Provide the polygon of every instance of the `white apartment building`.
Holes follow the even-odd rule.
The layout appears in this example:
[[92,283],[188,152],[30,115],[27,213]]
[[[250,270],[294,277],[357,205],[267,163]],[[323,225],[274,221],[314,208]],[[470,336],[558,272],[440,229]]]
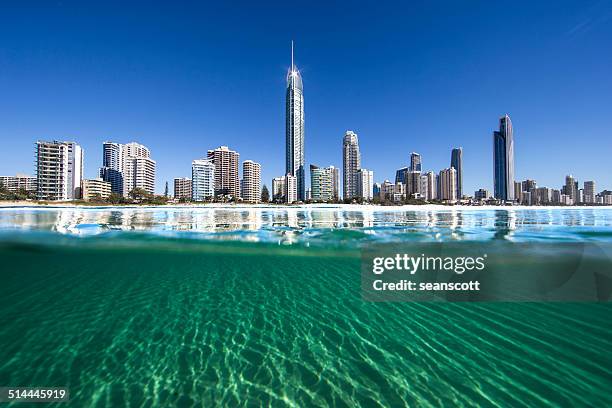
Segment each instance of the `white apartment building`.
[[25,191],[30,192],[36,192],[36,177],[22,174],[17,174],[14,176],[0,176],[0,185],[7,189],[8,191],[13,192]]
[[103,180],[100,178],[95,179],[87,179],[83,180],[83,192],[82,197],[84,201],[89,201],[95,198],[106,199],[110,197],[112,191],[111,188],[111,183]]
[[81,198],[82,190],[83,166],[83,151],[81,147],[73,142],[47,141],[37,141],[36,146],[36,168],[37,198],[44,200],[72,200]]
[[203,201],[212,199],[215,194],[215,170],[216,172],[215,164],[209,159],[192,160],[192,176],[191,180],[192,184],[191,188],[192,194],[192,200],[197,201]]
[[151,194],[155,193],[155,184],[156,162],[150,156],[150,152],[148,148],[136,142],[133,142],[123,145],[124,162],[123,167],[123,184],[124,196],[128,196],[133,189],[138,188],[142,189]]
[[365,200],[373,200],[373,171],[365,169],[359,169],[357,172],[356,182],[357,180],[357,196]]

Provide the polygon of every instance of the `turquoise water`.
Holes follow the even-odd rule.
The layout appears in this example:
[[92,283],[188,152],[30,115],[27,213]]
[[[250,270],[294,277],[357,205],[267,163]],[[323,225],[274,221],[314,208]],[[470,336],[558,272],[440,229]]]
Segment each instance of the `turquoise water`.
[[612,242],[612,211],[599,209],[536,210],[358,211],[354,209],[192,209],[188,208],[72,209],[0,209],[0,311],[0,386],[69,386],[72,402],[58,406],[308,406],[612,406],[612,306],[608,303],[365,303],[360,296],[360,248],[368,242],[426,242],[431,241],[502,242]]

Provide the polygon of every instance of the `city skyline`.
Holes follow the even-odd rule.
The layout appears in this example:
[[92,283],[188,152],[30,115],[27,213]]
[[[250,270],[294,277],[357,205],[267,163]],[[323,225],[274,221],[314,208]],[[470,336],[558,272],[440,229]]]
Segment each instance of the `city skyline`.
[[[359,134],[364,168],[373,170],[376,181],[393,180],[396,168],[407,166],[411,150],[422,154],[424,169],[436,172],[447,167],[450,148],[463,146],[463,192],[470,195],[480,187],[493,191],[490,137],[498,117],[509,111],[515,126],[515,180],[535,178],[538,184],[558,188],[564,175],[573,174],[579,181],[594,179],[600,191],[612,185],[606,158],[612,149],[603,120],[610,79],[602,74],[611,57],[596,52],[611,28],[604,23],[587,31],[574,29],[582,19],[603,11],[592,2],[544,12],[545,6],[531,6],[532,16],[522,24],[527,33],[504,28],[470,51],[468,45],[475,35],[498,20],[495,6],[487,5],[474,21],[477,6],[460,8],[458,16],[452,17],[453,6],[439,18],[476,23],[462,32],[447,27],[420,46],[411,40],[412,36],[434,34],[422,24],[393,31],[378,25],[362,33],[340,36],[332,32],[332,20],[324,17],[318,31],[303,25],[297,30],[270,18],[263,18],[286,35],[271,37],[253,26],[257,46],[238,35],[216,44],[208,40],[198,41],[204,33],[215,36],[227,32],[218,24],[206,31],[187,20],[181,35],[186,51],[211,54],[197,59],[170,50],[177,38],[168,39],[160,48],[136,52],[142,64],[130,58],[143,39],[129,37],[110,59],[101,43],[81,49],[73,34],[101,35],[67,17],[66,8],[49,6],[44,17],[35,13],[36,34],[25,32],[8,18],[2,29],[11,49],[0,84],[6,91],[0,109],[6,117],[0,126],[6,148],[0,154],[0,174],[33,173],[30,148],[35,140],[74,140],[85,149],[85,178],[95,178],[100,162],[102,140],[125,142],[136,140],[151,148],[158,163],[156,193],[162,193],[166,181],[189,176],[191,160],[202,157],[214,146],[227,145],[262,164],[262,184],[284,173],[282,140],[285,133],[283,83],[287,68],[287,49],[293,37],[299,46],[298,64],[308,87],[305,167],[312,163],[341,167],[340,148],[336,141],[349,128]],[[397,13],[411,20],[438,15],[440,9],[426,6],[414,11],[404,5]],[[525,17],[518,5],[505,10],[504,19],[515,23]],[[362,18],[366,10],[337,8],[346,20]],[[505,67],[495,64],[503,51],[512,54],[513,65]],[[128,33],[125,20],[101,13],[103,19],[117,22],[120,33]],[[461,56],[446,47],[433,57],[431,51],[443,44],[460,45]],[[569,59],[589,60],[592,52],[597,64],[563,65]],[[27,10],[12,6],[6,13],[17,21]],[[534,40],[530,24],[537,24],[547,30]],[[170,12],[167,24],[176,25],[185,16]],[[159,60],[165,54],[176,56],[172,68]],[[519,57],[539,52],[544,54],[526,63]],[[48,23],[54,17],[66,23],[60,30]],[[576,148],[584,149],[589,160],[575,157]],[[437,64],[451,56],[458,58],[451,66]],[[203,7],[194,13],[212,16],[216,13]],[[34,42],[48,31],[56,34],[39,43]],[[377,12],[394,21],[395,17],[384,8]],[[148,32],[146,22],[138,20],[136,26]],[[358,64],[347,63],[352,55],[360,58]],[[313,8],[305,7],[304,16],[313,16]],[[104,62],[99,70],[87,61]],[[365,39],[376,51],[360,45]],[[314,41],[326,35],[328,42]],[[508,93],[501,84],[512,86]],[[458,36],[449,40],[449,32]]]

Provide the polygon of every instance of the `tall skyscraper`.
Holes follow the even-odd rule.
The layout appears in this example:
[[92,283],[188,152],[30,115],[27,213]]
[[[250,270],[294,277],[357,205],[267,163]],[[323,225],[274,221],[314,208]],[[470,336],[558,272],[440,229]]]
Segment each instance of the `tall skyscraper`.
[[453,201],[457,201],[456,190],[456,170],[452,167],[440,171],[440,197],[442,200]]
[[412,152],[410,156],[410,162],[409,171],[414,172],[419,172],[419,174],[422,170],[422,162],[421,155],[415,152]]
[[343,196],[345,199],[357,197],[358,196],[357,185],[357,173],[361,166],[361,158],[360,154],[357,134],[349,130],[346,133],[343,139]]
[[213,198],[215,194],[215,177],[216,167],[212,160],[206,159],[197,159],[192,161],[191,195],[192,200],[197,201],[205,201]]
[[236,199],[240,196],[239,165],[239,153],[229,149],[227,146],[220,146],[219,148],[208,151],[208,159],[212,160],[215,166],[215,196],[230,196]]
[[53,141],[51,142],[39,141],[36,144],[36,160],[37,198],[45,200],[71,200],[81,198],[82,191],[83,169],[83,152],[81,147],[77,144],[73,142],[65,142]]
[[514,194],[514,152],[513,129],[510,118],[507,114],[499,119],[499,130],[493,132],[494,168],[494,197],[501,200],[512,201],[515,199]]
[[145,191],[150,194],[154,194],[155,188],[156,162],[151,158],[150,150],[145,146],[136,142],[132,142],[123,145],[124,164],[123,165],[123,188],[124,196],[128,196],[131,191],[137,188]]
[[462,147],[457,148],[452,149],[450,166],[456,169],[456,178],[457,176],[456,185],[457,192],[456,194],[458,199],[461,199],[463,195],[462,184],[463,179],[462,170],[462,156],[463,154]]
[[359,169],[356,176],[357,184],[357,196],[365,200],[373,200],[373,171],[365,169]]
[[111,183],[111,192],[118,194],[123,194],[124,189],[123,184],[124,180],[123,176],[125,156],[124,157],[123,145],[119,143],[109,142],[103,142],[103,155],[102,166],[99,171],[99,175],[103,180]]
[[304,109],[303,86],[301,75],[294,63],[293,52],[293,43],[292,41],[291,54],[291,67],[288,72],[287,77],[286,104],[286,173],[295,176],[297,181],[297,192],[298,200],[305,200],[304,137]]
[[339,185],[340,181],[339,176],[339,168],[338,168],[334,166],[330,166],[330,168],[332,172],[332,199],[336,201],[340,199],[339,192]]
[[250,160],[243,161],[242,197],[245,202],[258,203],[261,198],[261,166],[260,164]]

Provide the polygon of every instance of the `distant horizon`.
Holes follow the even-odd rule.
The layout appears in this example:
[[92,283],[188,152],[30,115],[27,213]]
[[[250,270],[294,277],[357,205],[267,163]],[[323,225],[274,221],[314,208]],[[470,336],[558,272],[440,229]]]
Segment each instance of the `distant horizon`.
[[[316,6],[303,5],[295,22],[287,22],[293,11],[275,6],[186,5],[183,9],[158,2],[147,8],[100,4],[89,7],[69,2],[30,9],[19,5],[7,5],[0,27],[5,49],[0,55],[0,90],[0,135],[5,145],[0,154],[0,175],[33,174],[35,140],[74,141],[84,148],[85,178],[95,178],[102,163],[102,142],[135,142],[148,146],[157,165],[156,192],[161,194],[167,181],[170,187],[174,178],[190,176],[191,161],[206,156],[206,151],[224,145],[240,153],[240,162],[251,160],[262,164],[262,184],[271,188],[271,178],[284,175],[285,76],[290,65],[290,43],[295,40],[295,63],[303,75],[305,115],[305,165],[342,167],[342,139],[346,130],[353,130],[359,137],[363,168],[374,171],[374,182],[394,181],[395,170],[408,166],[411,151],[422,155],[424,172],[449,168],[452,148],[463,147],[463,193],[470,196],[481,187],[493,192],[493,133],[501,116],[509,114],[514,125],[516,182],[531,178],[539,185],[559,190],[568,174],[580,181],[595,180],[597,192],[612,188],[612,175],[608,168],[612,144],[605,118],[609,113],[608,95],[612,92],[612,56],[600,53],[612,37],[612,6],[601,2],[568,2],[551,9],[545,4],[517,3],[502,7],[482,1],[471,5],[413,3],[379,7],[330,5],[324,16]],[[338,28],[355,24],[361,28],[338,33]]]

